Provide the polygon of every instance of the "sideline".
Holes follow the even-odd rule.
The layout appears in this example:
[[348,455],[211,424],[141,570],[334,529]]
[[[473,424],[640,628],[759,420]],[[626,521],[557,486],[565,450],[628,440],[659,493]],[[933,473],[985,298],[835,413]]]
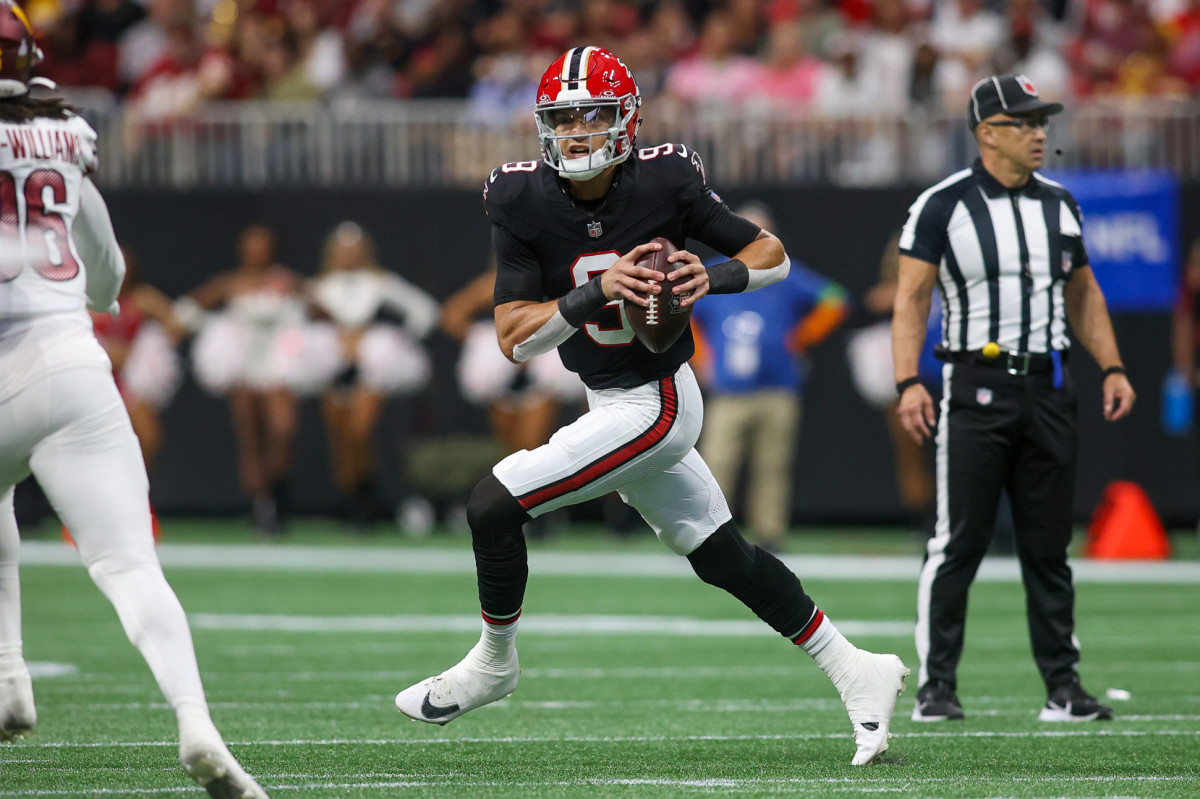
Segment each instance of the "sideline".
[[[452,574],[474,574],[473,553],[465,546],[455,549],[412,549],[261,544],[227,545],[164,543],[157,548],[160,560],[167,569],[208,568],[265,571],[350,572]],[[668,553],[622,552],[534,552],[529,553],[530,570],[540,575],[578,575],[620,577],[695,577],[686,559]],[[781,560],[805,580],[885,580],[916,581],[921,564],[920,556],[787,555]],[[1200,561],[1092,561],[1074,558],[1071,562],[1076,582],[1200,584]],[[78,552],[58,541],[22,541],[20,563],[35,566],[79,566]],[[981,566],[975,582],[1015,582],[1021,578],[1016,557],[988,557]]]

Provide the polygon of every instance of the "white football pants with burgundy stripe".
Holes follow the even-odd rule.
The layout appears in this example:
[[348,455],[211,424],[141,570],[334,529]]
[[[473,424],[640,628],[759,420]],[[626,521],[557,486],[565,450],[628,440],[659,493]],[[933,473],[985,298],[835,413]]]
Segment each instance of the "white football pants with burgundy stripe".
[[703,420],[703,400],[693,372],[685,363],[675,375],[631,389],[587,390],[589,411],[573,423],[558,430],[545,446],[512,454],[494,467],[493,473],[533,517],[617,490],[624,501],[635,508],[668,547],[681,556],[691,553],[713,532],[732,518],[727,502],[707,465],[694,448]]

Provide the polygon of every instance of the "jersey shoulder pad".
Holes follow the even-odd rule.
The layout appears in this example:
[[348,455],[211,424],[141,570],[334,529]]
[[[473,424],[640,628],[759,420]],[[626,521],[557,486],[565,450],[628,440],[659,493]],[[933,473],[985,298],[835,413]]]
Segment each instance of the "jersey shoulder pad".
[[483,186],[483,196],[485,211],[492,223],[504,225],[511,218],[513,204],[531,188],[533,180],[539,176],[539,170],[547,168],[542,161],[524,161],[507,163],[497,167],[490,173]]
[[702,188],[708,184],[703,161],[699,153],[683,143],[666,143],[655,146],[641,148],[637,151],[636,156],[642,167],[671,182],[672,186],[694,185]]
[[75,162],[83,171],[85,175],[90,174],[95,171],[98,166],[98,137],[96,132],[85,119],[69,111],[65,123],[68,131],[78,137],[79,148],[76,157]]

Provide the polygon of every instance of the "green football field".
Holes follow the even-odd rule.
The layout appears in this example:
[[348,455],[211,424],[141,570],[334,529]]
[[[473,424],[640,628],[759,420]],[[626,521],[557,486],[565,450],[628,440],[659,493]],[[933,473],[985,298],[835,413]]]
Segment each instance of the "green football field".
[[[850,726],[834,689],[804,654],[758,622],[732,598],[697,581],[685,564],[651,541],[569,533],[531,547],[531,576],[519,644],[524,676],[514,696],[441,727],[410,722],[393,709],[395,692],[456,662],[476,640],[479,622],[469,541],[460,535],[410,542],[394,536],[347,540],[312,525],[282,544],[251,544],[236,524],[180,523],[160,550],[170,580],[188,612],[213,715],[236,755],[274,797],[620,797],[735,796],[1197,797],[1200,789],[1200,560],[1110,567],[1077,561],[1078,622],[1085,686],[1101,695],[1111,688],[1129,692],[1114,722],[1050,726],[1035,720],[1044,696],[1029,653],[1021,589],[1011,560],[991,559],[973,590],[959,692],[969,719],[956,725],[921,725],[909,721],[915,685],[901,698],[890,752],[876,766],[852,768]],[[0,749],[0,796],[53,797],[199,795],[178,766],[173,718],[140,656],[126,640],[113,611],[66,548],[50,539],[26,545],[22,570],[26,656],[33,666],[40,722],[32,738]],[[823,610],[860,646],[900,654],[916,670],[911,628],[920,545],[905,536],[850,533],[795,541],[787,558]]]

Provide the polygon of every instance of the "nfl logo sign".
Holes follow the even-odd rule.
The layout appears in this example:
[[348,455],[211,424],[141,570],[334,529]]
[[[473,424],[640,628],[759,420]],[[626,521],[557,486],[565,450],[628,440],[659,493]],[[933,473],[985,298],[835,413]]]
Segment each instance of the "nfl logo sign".
[[976,399],[979,404],[985,406],[990,405],[993,399],[993,393],[991,389],[986,387],[979,387],[976,392]]
[[587,228],[589,236],[593,238],[598,238],[603,235],[602,224],[598,221],[595,221],[587,223]]

